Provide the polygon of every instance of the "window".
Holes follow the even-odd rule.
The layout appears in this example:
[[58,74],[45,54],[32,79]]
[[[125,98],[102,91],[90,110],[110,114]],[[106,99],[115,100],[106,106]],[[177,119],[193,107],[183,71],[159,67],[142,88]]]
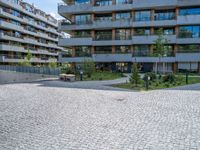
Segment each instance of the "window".
[[112,52],[112,47],[111,46],[107,46],[103,47],[105,46],[99,46],[101,47],[96,47],[95,54],[111,54]]
[[155,30],[155,34],[159,34],[160,30],[161,29],[163,30],[161,30],[163,33],[163,35],[173,35],[175,31],[174,28],[156,28]]
[[112,14],[96,14],[96,19],[97,21],[108,20],[112,20]]
[[123,19],[130,19],[131,17],[131,13],[129,12],[120,12],[116,13],[116,20]]
[[182,8],[181,10],[180,8],[179,14],[180,16],[191,15],[200,15],[200,8]]
[[135,46],[134,51],[134,56],[141,56],[139,57],[149,56],[150,54],[149,45],[137,45],[139,46]]
[[116,53],[131,53],[131,51],[130,46],[116,46],[116,50],[115,48]]
[[116,31],[116,35],[115,39],[118,40],[127,40],[131,39],[130,32],[131,34],[130,29],[117,29]]
[[90,57],[91,55],[91,47],[85,46],[79,46],[81,47],[76,47],[75,49],[75,53],[76,57]]
[[97,31],[96,34],[96,40],[112,40],[112,31]]
[[149,11],[136,11],[135,14],[135,21],[150,21],[151,19],[151,12]]
[[187,53],[196,52],[200,52],[200,45],[179,45],[178,48],[178,52],[183,53]]
[[179,28],[179,38],[199,38],[200,36],[200,26],[183,26]]
[[132,3],[128,0],[116,0],[116,4],[127,4]]
[[90,3],[90,0],[75,0],[75,5],[78,4],[86,4]]
[[75,16],[75,20],[76,24],[87,24],[91,23],[91,15],[89,14],[85,15],[77,15]]
[[74,37],[78,37],[76,38],[83,37],[91,37],[91,31],[75,31]]
[[165,11],[161,10],[163,11],[155,11],[155,20],[170,20],[175,19],[175,14],[174,10],[167,10],[169,11],[163,10]]
[[135,35],[139,36],[142,35],[140,36],[145,35],[150,35],[150,29],[142,28],[139,28],[135,29]]
[[112,0],[96,0],[96,6],[107,6],[112,5]]

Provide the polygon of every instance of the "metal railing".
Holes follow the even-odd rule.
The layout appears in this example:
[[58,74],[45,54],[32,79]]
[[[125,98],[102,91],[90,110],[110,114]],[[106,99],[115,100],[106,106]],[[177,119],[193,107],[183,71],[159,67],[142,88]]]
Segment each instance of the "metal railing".
[[53,75],[57,76],[61,73],[61,69],[60,68],[56,68],[42,67],[34,67],[18,66],[4,65],[0,65],[0,70],[7,71],[19,72],[26,73],[40,74],[47,75]]

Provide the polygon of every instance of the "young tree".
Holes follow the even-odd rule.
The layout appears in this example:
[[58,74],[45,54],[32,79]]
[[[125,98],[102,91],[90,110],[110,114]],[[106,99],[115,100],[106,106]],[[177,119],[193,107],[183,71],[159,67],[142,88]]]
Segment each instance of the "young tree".
[[30,67],[31,66],[31,62],[30,61],[32,57],[32,55],[28,49],[28,52],[24,60],[21,62],[20,63],[21,66],[25,66]]
[[30,62],[30,61],[32,57],[32,55],[30,51],[28,49],[28,52],[26,58],[29,62]]
[[89,79],[91,76],[95,71],[95,63],[93,61],[89,60],[87,60],[85,59],[83,63],[83,70],[85,74],[86,74]]
[[[168,40],[164,37],[163,33],[163,29],[161,27],[157,32],[158,38],[154,41],[155,43],[155,48],[154,55],[157,57],[159,57],[159,64],[161,60],[161,57],[162,59],[165,55],[166,56],[168,50],[168,46],[165,46],[168,44]],[[158,71],[158,65],[156,61],[156,74]],[[165,73],[164,68],[166,67],[164,67],[165,65],[163,61],[163,63],[163,73]]]
[[130,79],[131,84],[135,84],[133,85],[137,86],[140,80],[140,76],[138,72],[137,64],[135,62],[132,67],[132,73]]
[[48,66],[50,67],[48,68],[56,68],[57,67],[57,63],[55,61],[51,61],[53,62],[50,62]]
[[67,63],[66,64],[62,64],[61,69],[61,73],[66,74],[74,74],[75,72],[71,64]]

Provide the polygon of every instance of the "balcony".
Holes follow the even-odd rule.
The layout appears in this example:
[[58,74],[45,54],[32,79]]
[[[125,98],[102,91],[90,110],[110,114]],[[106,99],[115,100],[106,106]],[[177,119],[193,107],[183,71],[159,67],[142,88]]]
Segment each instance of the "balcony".
[[93,22],[93,28],[95,29],[102,28],[106,29],[107,28],[120,28],[131,27],[132,23],[131,24],[132,20],[130,19],[121,19],[117,20],[97,20]]
[[93,54],[92,57],[95,62],[131,62],[132,60],[132,54]]
[[176,61],[179,62],[199,62],[200,58],[200,52],[196,52],[194,53],[176,53]]
[[190,1],[186,0],[177,0],[177,5],[180,6],[196,6],[200,5],[200,1],[198,0],[188,0]]
[[82,37],[78,38],[67,38],[61,39],[59,40],[59,44],[57,45],[62,46],[75,46],[73,45],[79,46],[83,46],[92,45],[92,38],[88,37],[84,38],[86,37]]
[[19,46],[15,45],[1,44],[0,45],[0,50],[7,51],[20,52],[25,52],[25,51],[24,47]]
[[[133,36],[132,39],[132,44],[154,44],[155,42],[158,38],[158,36],[156,35],[145,35],[143,36]],[[176,35],[165,35],[164,38],[166,38],[170,44],[172,43],[176,43]]]
[[147,63],[162,62],[169,62],[167,63],[171,62],[175,62],[175,57],[161,57],[163,58],[155,57],[148,57],[150,56],[144,57],[136,57],[138,56],[132,58],[132,62],[143,62]]
[[198,38],[190,38],[187,37],[183,38],[177,38],[177,44],[199,44],[200,42],[200,37]]
[[148,8],[163,7],[175,7],[177,4],[177,0],[134,0],[133,3],[133,9],[138,9],[142,8],[143,9]]
[[131,10],[133,7],[132,2],[128,3],[120,3],[113,5],[98,6],[97,5],[93,7],[93,11],[98,12],[109,12],[116,11]]
[[12,34],[0,32],[0,39],[9,40],[19,42],[24,42],[23,37],[17,37],[14,35],[10,35]]
[[200,15],[188,15],[184,16],[178,16],[177,20],[177,24],[180,25],[189,25],[200,24]]
[[89,60],[93,61],[92,57],[63,57],[59,58],[59,60],[62,64],[62,62],[66,62],[70,63],[75,62],[80,63],[85,61],[83,60]]
[[23,27],[22,27],[18,25],[16,25],[12,23],[0,20],[0,27],[4,29],[9,29],[18,31],[23,32],[24,31]]
[[63,16],[66,16],[68,14],[78,14],[85,13],[89,13],[93,11],[93,6],[90,4],[85,4],[73,5],[59,4],[58,7],[58,13]]
[[147,27],[148,26],[153,27],[168,26],[175,26],[177,22],[175,21],[177,20],[155,20],[153,21],[149,20],[145,21],[146,20],[142,21],[134,21],[132,24],[133,27]]

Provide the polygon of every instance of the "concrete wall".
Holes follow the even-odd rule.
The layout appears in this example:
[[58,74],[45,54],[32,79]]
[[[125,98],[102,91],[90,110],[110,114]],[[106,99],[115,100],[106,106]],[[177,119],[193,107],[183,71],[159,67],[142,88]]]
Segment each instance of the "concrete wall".
[[13,83],[28,82],[39,80],[41,79],[54,78],[55,76],[44,75],[38,74],[24,73],[9,71],[1,71],[0,69],[0,84]]

